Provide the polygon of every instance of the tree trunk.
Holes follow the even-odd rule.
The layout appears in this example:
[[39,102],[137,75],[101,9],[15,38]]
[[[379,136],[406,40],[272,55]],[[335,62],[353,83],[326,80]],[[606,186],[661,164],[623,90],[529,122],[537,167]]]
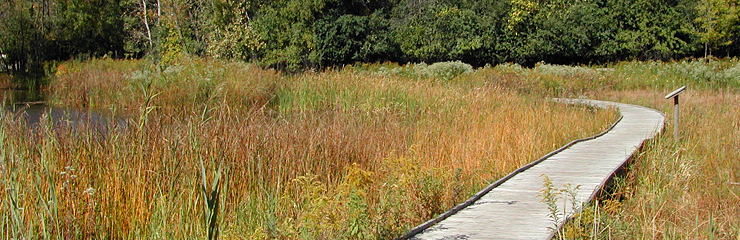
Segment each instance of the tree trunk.
[[144,22],[147,32],[147,37],[149,44],[149,45],[151,49],[153,45],[152,41],[150,28],[148,23],[147,14],[147,9],[146,0],[142,0],[143,12],[143,18]]

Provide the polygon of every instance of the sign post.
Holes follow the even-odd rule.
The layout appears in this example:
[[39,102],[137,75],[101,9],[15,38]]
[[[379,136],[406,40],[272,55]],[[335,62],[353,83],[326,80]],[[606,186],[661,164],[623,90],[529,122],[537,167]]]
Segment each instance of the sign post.
[[679,139],[679,94],[685,91],[686,90],[686,86],[684,86],[672,92],[665,96],[665,99],[673,98],[674,102],[674,139],[677,143]]

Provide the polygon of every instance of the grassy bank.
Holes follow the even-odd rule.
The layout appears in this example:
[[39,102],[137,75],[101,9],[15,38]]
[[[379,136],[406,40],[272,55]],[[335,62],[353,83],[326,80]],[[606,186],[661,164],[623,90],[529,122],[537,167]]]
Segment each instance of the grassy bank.
[[498,69],[483,69],[455,77],[437,72],[433,66],[370,65],[288,76],[246,64],[194,59],[172,66],[154,66],[145,61],[117,61],[103,59],[59,64],[52,84],[50,100],[55,105],[115,112],[130,119],[125,130],[101,134],[91,128],[51,127],[47,122],[35,127],[25,126],[19,117],[4,113],[0,118],[0,155],[2,159],[2,218],[0,228],[3,238],[203,238],[216,231],[223,238],[391,238],[464,200],[491,181],[573,139],[600,132],[615,119],[615,112],[553,103],[542,97],[556,95],[553,89],[539,96],[514,87],[526,77]]

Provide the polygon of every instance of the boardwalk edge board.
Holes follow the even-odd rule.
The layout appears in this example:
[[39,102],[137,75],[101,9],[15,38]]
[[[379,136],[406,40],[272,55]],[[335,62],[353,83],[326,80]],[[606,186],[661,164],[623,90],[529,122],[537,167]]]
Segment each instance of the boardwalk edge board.
[[[494,189],[515,176],[525,171],[555,155],[569,148],[578,143],[595,139],[604,135],[612,130],[624,119],[624,115],[618,106],[619,103],[604,101],[581,99],[568,99],[556,98],[552,100],[561,103],[577,105],[587,105],[602,108],[615,108],[620,111],[620,117],[605,130],[595,135],[586,138],[576,139],[536,160],[525,165],[517,169],[498,180],[492,183],[462,203],[439,215],[435,218],[427,221],[411,229],[403,236],[396,239],[415,239],[416,235],[426,230],[432,226],[441,222],[451,216],[472,205]],[[600,186],[604,186],[623,165],[623,164],[612,170],[610,174],[605,178]],[[662,123],[656,133],[644,139],[640,145],[640,148],[645,141],[653,138],[663,130]],[[635,105],[627,104],[621,104],[641,108],[654,111],[663,114],[653,109]],[[591,194],[587,201],[591,201],[596,195],[597,191]],[[550,239],[555,233],[554,231],[550,235]],[[567,216],[566,221],[570,219],[571,216]],[[562,227],[563,222],[557,226]]]

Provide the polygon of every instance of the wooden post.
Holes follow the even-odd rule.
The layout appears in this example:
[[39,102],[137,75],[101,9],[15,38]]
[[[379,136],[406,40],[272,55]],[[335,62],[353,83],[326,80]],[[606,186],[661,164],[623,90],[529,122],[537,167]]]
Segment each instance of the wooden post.
[[684,86],[672,92],[665,96],[665,99],[673,98],[674,102],[674,139],[677,143],[680,137],[679,134],[679,94],[686,90],[686,86]]
[[673,98],[674,100],[674,140],[677,141],[678,141],[679,137],[679,115],[680,117],[679,110],[679,95],[677,95]]

